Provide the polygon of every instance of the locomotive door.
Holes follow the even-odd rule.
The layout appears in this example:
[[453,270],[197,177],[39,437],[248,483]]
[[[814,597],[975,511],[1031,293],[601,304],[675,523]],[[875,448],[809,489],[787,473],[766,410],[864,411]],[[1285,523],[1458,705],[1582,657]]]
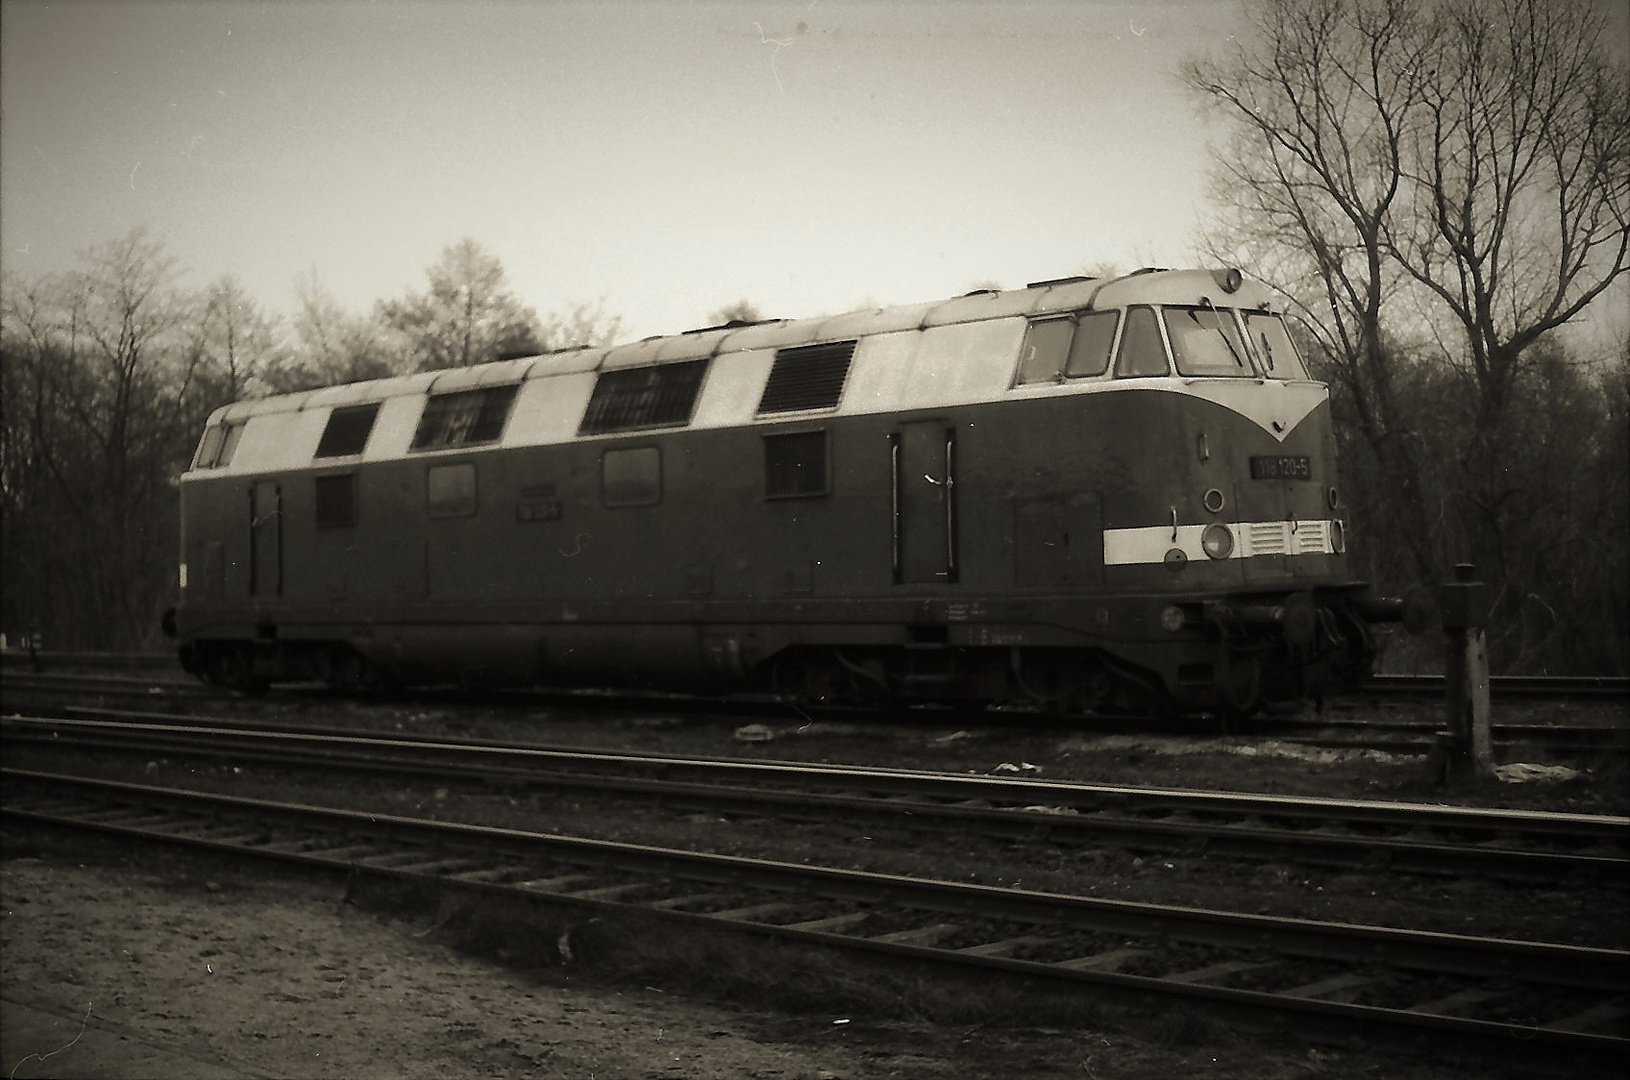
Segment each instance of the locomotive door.
[[891,436],[893,461],[893,514],[894,576],[897,583],[948,583],[957,580],[955,501],[955,432],[939,421],[907,423]]
[[250,490],[250,565],[249,594],[254,597],[270,597],[280,595],[282,566],[281,551],[281,498],[280,487],[276,482],[258,481]]

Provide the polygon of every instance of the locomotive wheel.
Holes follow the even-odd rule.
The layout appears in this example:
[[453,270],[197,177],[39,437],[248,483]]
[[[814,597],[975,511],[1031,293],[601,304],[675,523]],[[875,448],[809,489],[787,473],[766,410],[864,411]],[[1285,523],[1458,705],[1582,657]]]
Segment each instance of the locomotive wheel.
[[778,658],[775,663],[773,682],[775,690],[812,704],[845,708],[875,708],[885,704],[889,696],[881,663],[875,660],[855,662],[836,649],[797,650]]
[[324,680],[330,687],[343,691],[373,690],[381,687],[385,684],[377,668],[362,655],[352,650],[335,648],[328,653]]
[[205,677],[210,683],[247,694],[258,694],[264,692],[270,684],[267,680],[254,675],[251,658],[246,648],[234,645],[224,645],[211,648],[206,655],[205,666]]
[[1247,719],[1261,708],[1263,702],[1262,689],[1262,666],[1259,658],[1253,655],[1230,654],[1226,642],[1223,646],[1222,665],[1222,674],[1218,684],[1226,701],[1228,718],[1233,719]]
[[1091,714],[1110,708],[1116,696],[1119,684],[1113,672],[1095,656],[1090,654],[1073,654],[1066,658],[1029,656],[1027,664],[1023,658],[1013,671],[1014,681],[1022,695],[1020,699],[1024,704],[1076,714]]

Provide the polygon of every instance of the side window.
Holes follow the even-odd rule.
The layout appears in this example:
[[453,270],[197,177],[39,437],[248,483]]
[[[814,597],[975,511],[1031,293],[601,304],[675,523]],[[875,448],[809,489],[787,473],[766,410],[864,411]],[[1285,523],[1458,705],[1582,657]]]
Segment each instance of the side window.
[[1128,310],[1116,366],[1116,375],[1122,377],[1153,376],[1165,375],[1168,371],[1164,345],[1154,310],[1148,307],[1135,307]]
[[1296,380],[1306,379],[1307,375],[1283,319],[1276,315],[1246,311],[1245,316],[1248,335],[1269,378]]
[[357,522],[355,473],[340,474],[316,477],[314,481],[315,511],[315,524],[320,528],[354,526]]
[[338,408],[331,412],[314,456],[318,458],[362,454],[379,408],[379,402],[366,405]]
[[1057,318],[1030,323],[1022,349],[1016,383],[1021,384],[1056,381],[1059,377],[1070,349],[1074,323],[1073,318]]
[[1113,310],[1084,314],[1078,320],[1074,339],[1064,373],[1070,377],[1094,376],[1103,374],[1107,370],[1120,314]]
[[195,468],[216,468],[228,465],[241,438],[246,420],[208,427],[202,436],[194,464]]
[[474,516],[477,508],[476,468],[474,463],[467,462],[457,464],[433,466],[427,470],[427,513],[430,518],[439,519]]
[[606,450],[602,457],[602,504],[607,508],[655,505],[660,502],[662,493],[661,453],[657,446]]
[[827,495],[830,491],[827,469],[827,432],[822,430],[765,435],[764,439],[765,455],[765,497],[770,498],[789,498]]
[[427,401],[410,447],[412,451],[433,450],[496,442],[501,436],[518,388],[514,384],[432,395]]
[[223,440],[218,459],[214,463],[216,467],[224,467],[230,464],[246,427],[246,421],[225,425]]

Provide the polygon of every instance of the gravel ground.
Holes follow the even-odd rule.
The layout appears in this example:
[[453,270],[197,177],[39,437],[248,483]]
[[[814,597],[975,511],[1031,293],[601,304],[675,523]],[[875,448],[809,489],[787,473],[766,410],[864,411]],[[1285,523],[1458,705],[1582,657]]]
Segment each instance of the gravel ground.
[[[412,1077],[420,1076],[909,1078],[996,1077],[1441,1077],[1489,1074],[1488,1065],[1416,1062],[1352,1047],[1336,1049],[1243,1036],[1176,1016],[1047,1027],[933,1022],[906,1010],[875,1016],[711,999],[563,963],[519,965],[464,951],[433,917],[353,905],[333,882],[221,866],[197,859],[31,835],[8,837],[1,853],[0,1064],[11,1077],[169,1076]],[[372,707],[346,710],[354,721],[417,731],[502,736],[522,729],[537,741],[642,747],[670,752],[865,762],[987,772],[1003,764],[1035,766],[1046,777],[1623,812],[1622,776],[1583,776],[1552,784],[1504,784],[1448,794],[1430,786],[1419,761],[1353,752],[1315,753],[1261,742],[1035,733],[1014,737],[928,725],[882,730],[773,724],[771,743],[737,743],[729,722],[568,716],[489,717]],[[1196,859],[1135,860],[1131,855],[1067,861],[1015,849],[988,870],[992,882],[1061,865],[1082,892],[1187,901],[1227,899],[1217,883],[1228,881],[1266,907],[1323,918],[1382,911],[1391,922],[1477,916],[1520,925],[1523,913],[1579,902],[1571,889],[1547,890],[1547,903],[1516,887],[1430,882],[1402,900],[1380,877],[1306,874],[1289,867],[1249,866],[1234,875]],[[904,859],[902,838],[872,838],[888,855],[827,831],[783,832],[775,842],[826,857],[847,848],[850,865]],[[702,816],[665,827],[688,831],[675,845],[728,849],[768,844],[758,828]],[[431,790],[400,793],[395,812],[459,816],[494,813],[492,801]],[[573,818],[567,803],[528,807],[557,824],[598,820],[606,833],[632,836],[639,811],[619,816],[591,801]],[[252,785],[258,778],[156,763],[147,776],[199,786]],[[1562,926],[1601,922],[1586,907],[1560,916]],[[964,854],[991,864],[987,845]]]

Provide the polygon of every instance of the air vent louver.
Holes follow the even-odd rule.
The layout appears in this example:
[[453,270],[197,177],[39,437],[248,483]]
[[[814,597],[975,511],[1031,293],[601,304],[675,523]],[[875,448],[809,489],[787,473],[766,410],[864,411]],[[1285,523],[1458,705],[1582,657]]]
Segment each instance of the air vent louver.
[[690,421],[707,366],[706,358],[686,362],[604,371],[600,373],[579,430],[580,435],[685,425]]
[[759,415],[835,407],[839,403],[857,341],[851,340],[783,349],[778,351],[757,410]]

